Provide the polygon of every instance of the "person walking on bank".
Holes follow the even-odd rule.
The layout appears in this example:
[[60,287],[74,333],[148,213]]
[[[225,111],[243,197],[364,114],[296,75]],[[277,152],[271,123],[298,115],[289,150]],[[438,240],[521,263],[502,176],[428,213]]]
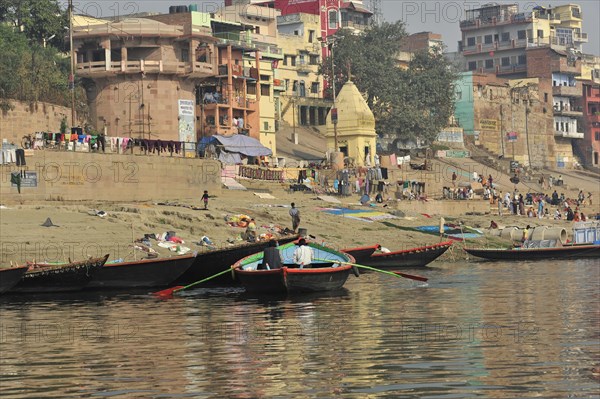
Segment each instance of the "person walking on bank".
[[205,210],[207,209],[209,197],[208,192],[209,191],[205,190],[202,197],[202,200],[204,204],[204,208]]
[[289,212],[290,217],[291,215],[292,221],[292,229],[295,233],[299,226],[300,220],[300,214],[299,210],[295,207],[295,203],[291,203],[291,208]]

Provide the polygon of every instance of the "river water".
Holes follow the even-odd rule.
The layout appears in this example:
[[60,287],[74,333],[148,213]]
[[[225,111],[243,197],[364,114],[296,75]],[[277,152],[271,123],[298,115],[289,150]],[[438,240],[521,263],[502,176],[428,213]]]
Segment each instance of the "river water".
[[210,287],[194,290],[169,300],[159,300],[143,292],[102,294],[98,293],[57,296],[5,296],[0,299],[0,397],[7,398],[451,398],[600,397],[600,338],[600,263],[596,260],[509,263],[505,262],[435,263],[430,268],[405,270],[431,278],[427,286],[379,274],[351,276],[343,292],[287,298],[247,296],[242,289]]

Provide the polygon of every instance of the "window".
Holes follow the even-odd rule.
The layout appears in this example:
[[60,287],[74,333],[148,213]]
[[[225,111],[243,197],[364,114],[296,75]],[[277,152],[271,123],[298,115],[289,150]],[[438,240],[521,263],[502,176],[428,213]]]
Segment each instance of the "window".
[[261,89],[261,95],[264,96],[269,96],[270,94],[270,85],[266,84],[262,84],[260,85]]
[[510,32],[503,32],[501,35],[501,41],[504,42],[510,41]]
[[263,130],[266,131],[270,130],[269,129],[269,124],[268,122],[264,122],[263,126]]
[[294,30],[294,35],[298,36],[299,35],[299,31],[298,30]]
[[492,44],[493,42],[493,35],[485,35],[484,39],[484,43],[487,44]]
[[295,93],[296,93],[298,89],[298,81],[296,80],[293,81],[292,92]]
[[538,28],[537,33],[537,37],[539,38],[543,38],[544,36],[544,32],[543,30],[539,30]]
[[311,93],[314,94],[318,94],[319,92],[320,86],[319,82],[312,82],[311,87]]
[[475,37],[469,37],[471,38],[467,38],[467,46],[475,46],[476,42],[475,44]]
[[189,62],[189,49],[185,48],[183,49],[181,49],[181,61],[184,62]]
[[309,61],[310,65],[318,65],[319,63],[319,56],[317,55],[310,55],[309,57]]
[[253,84],[249,84],[247,87],[247,94],[256,95],[256,85]]
[[290,56],[290,65],[292,66],[296,66],[296,56]]
[[595,141],[600,141],[600,132],[595,132]]
[[501,65],[504,67],[510,66],[510,57],[502,57],[501,60]]
[[335,10],[330,10],[328,14],[328,28],[331,29],[337,29],[338,25],[338,12]]
[[559,131],[559,122],[555,122],[555,130],[558,131]]
[[544,102],[548,102],[548,93],[544,93]]
[[519,30],[518,33],[518,39],[521,40],[525,39],[527,38],[526,31],[527,30]]
[[308,41],[309,43],[313,43],[314,41],[315,31],[313,30],[309,30]]
[[305,56],[304,54],[300,54],[299,57],[299,65],[304,65],[306,64],[305,60]]
[[283,61],[283,65],[286,66],[288,65],[288,56],[286,55],[284,55]]
[[518,58],[518,65],[526,65],[526,55],[519,55]]
[[493,59],[487,59],[489,60],[485,60],[485,67],[486,69],[490,69],[494,67],[494,63]]
[[472,61],[468,62],[468,69],[469,71],[473,71],[477,69],[477,63],[475,61]]
[[261,81],[267,81],[267,83],[270,79],[270,76],[268,75],[262,75],[261,73],[260,78]]

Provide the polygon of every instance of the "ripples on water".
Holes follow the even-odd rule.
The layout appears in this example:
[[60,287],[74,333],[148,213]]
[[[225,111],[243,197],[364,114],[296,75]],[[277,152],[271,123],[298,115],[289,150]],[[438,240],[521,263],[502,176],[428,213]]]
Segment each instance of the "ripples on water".
[[142,293],[80,294],[35,297],[7,296],[0,298],[0,397],[5,398],[185,398],[388,398],[411,397],[432,398],[599,397],[600,381],[591,369],[600,367],[599,306],[599,265],[597,260],[567,262],[435,264],[431,268],[408,271],[431,278],[425,287],[373,273],[349,280],[344,291],[332,294],[285,298],[248,296],[239,288],[206,288],[193,291],[164,302]]

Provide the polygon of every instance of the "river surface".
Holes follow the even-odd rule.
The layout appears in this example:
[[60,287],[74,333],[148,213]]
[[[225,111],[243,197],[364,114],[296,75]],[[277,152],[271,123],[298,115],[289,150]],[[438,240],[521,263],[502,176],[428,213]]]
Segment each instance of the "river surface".
[[556,398],[600,397],[600,265],[598,260],[578,261],[435,263],[430,268],[405,270],[430,278],[428,286],[379,274],[351,276],[342,292],[286,298],[247,296],[242,289],[210,287],[189,291],[170,300],[159,300],[143,292],[74,294],[59,296],[3,296],[0,300],[0,398],[428,398]]

